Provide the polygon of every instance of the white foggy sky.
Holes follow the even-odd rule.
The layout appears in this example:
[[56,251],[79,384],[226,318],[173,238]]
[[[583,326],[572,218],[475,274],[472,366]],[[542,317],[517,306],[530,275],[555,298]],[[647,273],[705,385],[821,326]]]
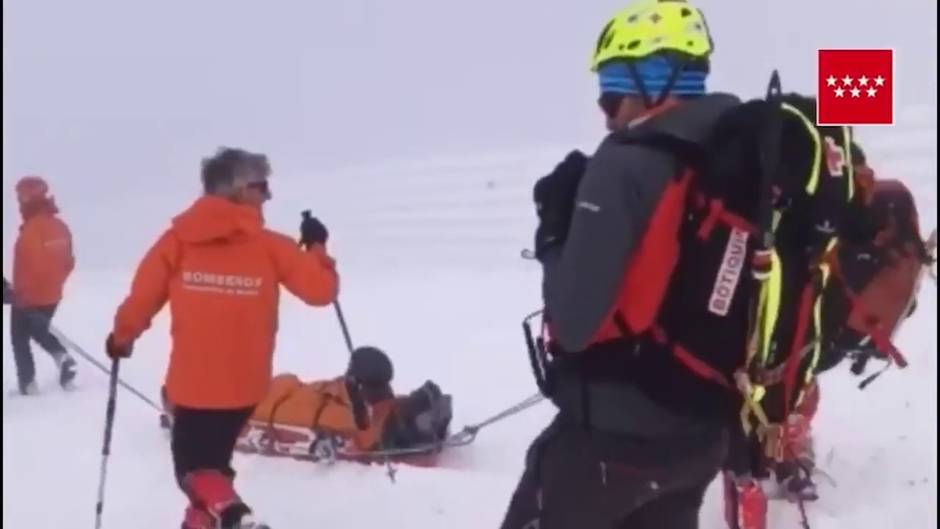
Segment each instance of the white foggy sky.
[[[50,180],[64,213],[76,227],[84,255],[92,253],[86,241],[99,230],[113,240],[136,236],[124,221],[129,214],[152,215],[143,225],[160,227],[198,191],[198,159],[224,143],[268,152],[278,175],[309,178],[311,195],[328,196],[333,183],[322,175],[332,167],[438,154],[511,150],[537,144],[569,144],[597,139],[603,133],[595,102],[595,81],[586,66],[600,26],[625,2],[606,0],[474,0],[460,3],[446,0],[162,0],[3,0],[3,124],[4,252],[7,256],[19,221],[11,186],[21,175],[38,172]],[[717,45],[709,89],[759,96],[773,66],[781,69],[786,90],[814,91],[816,47],[895,47],[898,103],[936,103],[936,2],[931,0],[789,0],[710,0],[697,3],[705,10]],[[136,234],[148,243],[154,232]]]

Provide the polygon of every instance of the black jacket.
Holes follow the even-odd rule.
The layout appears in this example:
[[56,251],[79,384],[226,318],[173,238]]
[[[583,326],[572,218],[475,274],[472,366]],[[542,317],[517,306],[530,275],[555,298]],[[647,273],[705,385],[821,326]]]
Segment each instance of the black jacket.
[[680,170],[683,162],[665,150],[645,145],[624,143],[634,136],[665,135],[703,147],[720,115],[741,102],[734,96],[718,93],[689,101],[606,138],[591,158],[575,199],[575,209],[567,240],[562,248],[550,250],[544,260],[543,294],[556,356],[556,390],[553,399],[565,415],[599,428],[651,436],[679,434],[720,427],[726,421],[733,404],[725,389],[700,379],[674,360],[667,350],[658,350],[649,344],[626,340],[591,346],[589,342],[614,305],[631,254],[645,232],[651,215],[668,183]]

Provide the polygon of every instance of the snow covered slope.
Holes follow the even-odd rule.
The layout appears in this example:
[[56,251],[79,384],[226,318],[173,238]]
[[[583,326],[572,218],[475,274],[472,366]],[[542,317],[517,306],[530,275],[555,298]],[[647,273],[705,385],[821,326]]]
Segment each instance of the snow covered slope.
[[[396,362],[396,389],[407,392],[430,377],[455,396],[455,426],[478,421],[535,392],[518,321],[539,305],[539,266],[519,258],[535,227],[530,197],[532,183],[576,145],[590,151],[601,133],[594,78],[586,69],[587,56],[602,24],[625,0],[476,0],[469,2],[354,0],[327,2],[224,0],[129,2],[122,0],[5,0],[3,36],[3,246],[7,273],[19,221],[11,191],[15,178],[35,172],[47,177],[76,236],[79,263],[56,321],[62,331],[98,358],[114,311],[129,284],[132,267],[168,221],[197,191],[197,160],[222,143],[270,153],[275,171],[268,223],[293,234],[302,209],[311,208],[328,223],[343,279],[342,302],[356,343],[383,346]],[[937,2],[862,0],[700,0],[717,43],[709,89],[760,95],[772,68],[780,68],[785,90],[813,90],[816,47],[887,46],[896,49],[897,126],[859,131],[879,174],[901,178],[916,190],[925,230],[936,225]],[[821,462],[837,482],[810,511],[814,529],[928,528],[937,526],[937,396],[936,289],[931,283],[899,340],[912,362],[907,372],[890,372],[862,393],[845,369],[825,375],[818,439]],[[246,456],[236,458],[243,495],[278,529],[322,528],[477,529],[497,526],[522,467],[524,448],[553,414],[545,403],[482,431],[476,443],[448,454],[438,469],[401,468],[393,485],[381,469],[348,464],[326,467]],[[9,344],[3,340],[3,525],[16,528],[57,529],[92,526],[108,380],[83,361],[76,393],[57,390],[50,360],[36,350],[42,395],[35,398],[6,397],[16,383]],[[151,409],[121,391],[107,490],[105,528],[165,529],[178,527],[184,501],[173,485],[168,442]],[[309,378],[334,376],[346,365],[345,347],[332,310],[312,311],[287,298],[282,307],[276,367]],[[167,359],[167,322],[163,314],[122,369],[124,379],[155,398]],[[702,529],[722,529],[718,488],[711,490],[702,516]],[[775,504],[771,529],[798,528],[794,507]]]
[[[406,392],[430,377],[455,396],[457,426],[480,420],[536,391],[525,356],[519,320],[538,305],[539,268],[518,255],[528,243],[533,223],[529,195],[532,182],[566,152],[560,147],[503,155],[479,155],[351,168],[331,174],[331,193],[314,204],[335,233],[333,247],[343,274],[342,300],[355,342],[385,347],[396,363],[396,389]],[[936,526],[937,355],[935,286],[925,285],[917,314],[905,325],[899,342],[912,362],[907,372],[891,372],[863,392],[854,388],[857,381],[842,368],[825,376],[817,442],[821,463],[836,485],[823,484],[823,500],[809,508],[814,529],[930,528]],[[484,430],[475,444],[446,454],[439,469],[400,468],[397,484],[390,483],[383,468],[341,463],[331,467],[245,456],[235,459],[244,496],[278,529],[308,527],[473,529],[497,526],[521,468],[525,446],[551,416],[551,405],[544,404]],[[65,395],[56,386],[51,362],[37,350],[42,395],[35,398],[7,397],[3,401],[4,526],[43,528],[88,527],[92,522],[106,393],[106,378],[83,361],[78,391]],[[177,527],[184,500],[174,487],[167,439],[153,412],[126,392],[120,394],[106,502],[106,527],[152,529]],[[918,109],[902,112],[905,127],[867,137],[872,160],[883,173],[900,176],[916,190],[926,229],[936,223],[936,124]],[[343,369],[346,355],[332,311],[312,311],[291,300],[283,304],[276,366],[308,378],[333,376]],[[98,357],[113,311],[128,286],[129,268],[80,270],[69,284],[67,300],[56,320],[60,330]],[[167,358],[167,322],[163,314],[122,369],[123,378],[149,395],[156,396]],[[273,225],[291,231],[305,184],[302,178],[281,178],[269,216]],[[718,487],[712,487],[702,517],[703,529],[722,528]],[[793,505],[773,505],[772,529],[798,527]],[[4,393],[16,387],[9,348],[4,344]],[[141,219],[141,229],[156,233],[164,220]]]

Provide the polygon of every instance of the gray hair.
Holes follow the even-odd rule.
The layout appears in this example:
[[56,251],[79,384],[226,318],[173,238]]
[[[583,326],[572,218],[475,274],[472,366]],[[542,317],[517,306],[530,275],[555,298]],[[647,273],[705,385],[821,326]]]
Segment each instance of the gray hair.
[[219,194],[231,189],[238,180],[256,178],[266,178],[270,176],[271,170],[270,163],[265,155],[236,148],[223,147],[218,149],[214,156],[202,159],[201,177],[205,194]]

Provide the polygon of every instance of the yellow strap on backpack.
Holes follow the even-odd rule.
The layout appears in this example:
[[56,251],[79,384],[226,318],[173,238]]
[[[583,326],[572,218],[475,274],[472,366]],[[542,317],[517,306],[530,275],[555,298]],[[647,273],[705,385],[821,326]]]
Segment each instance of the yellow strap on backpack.
[[[782,280],[782,263],[777,252],[771,251],[769,272],[762,280],[758,295],[757,316],[748,345],[747,369],[735,380],[744,398],[744,402],[741,413],[742,426],[747,434],[751,433],[751,417],[756,418],[761,425],[768,426],[768,421],[766,415],[760,403],[766,394],[766,387],[754,383],[747,372],[753,366],[756,358],[758,365],[765,366],[769,359],[772,336],[779,314]],[[774,228],[779,218],[775,215]]]

